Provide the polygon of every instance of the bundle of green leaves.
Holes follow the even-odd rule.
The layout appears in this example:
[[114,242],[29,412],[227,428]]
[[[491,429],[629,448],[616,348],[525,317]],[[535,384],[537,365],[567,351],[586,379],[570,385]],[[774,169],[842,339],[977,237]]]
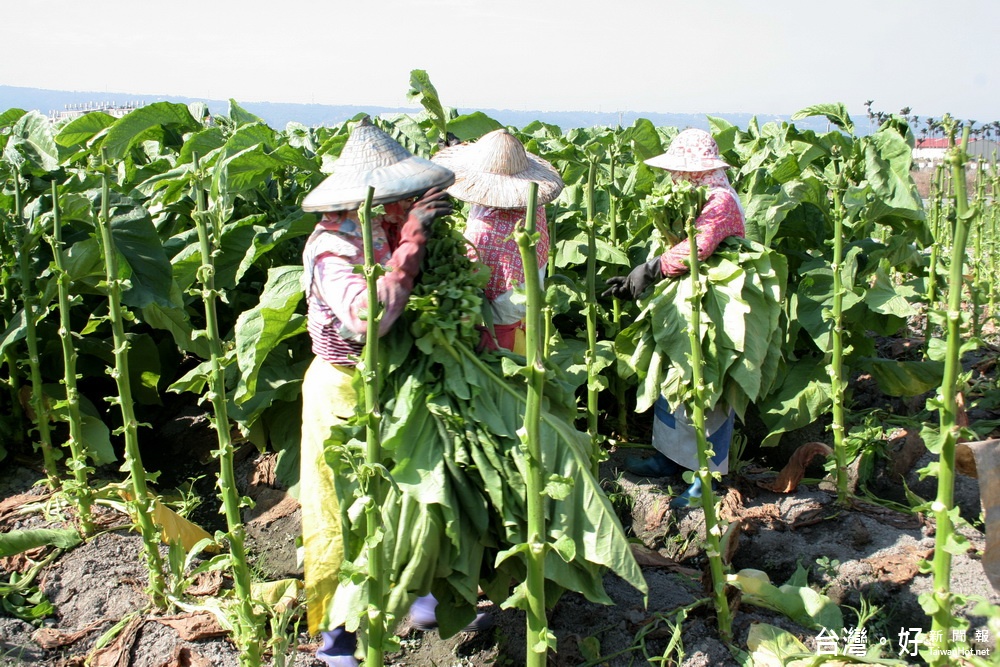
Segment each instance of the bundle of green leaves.
[[641,208],[651,222],[665,248],[673,246],[686,236],[685,226],[689,218],[697,218],[703,207],[707,197],[707,188],[695,185],[687,181],[674,182],[670,179],[666,179],[656,186],[650,195],[644,198],[641,203]]
[[[432,591],[438,601],[439,632],[446,637],[458,632],[475,617],[480,586],[491,600],[509,606],[525,605],[527,519],[525,479],[530,461],[518,433],[523,425],[527,389],[515,355],[477,352],[482,291],[487,269],[465,257],[466,242],[459,232],[439,221],[429,242],[423,271],[402,319],[382,341],[384,367],[382,445],[392,485],[387,498],[380,502],[382,521],[381,543],[389,576],[387,611],[395,620],[404,616],[415,597]],[[595,602],[611,603],[601,580],[608,567],[643,592],[647,588],[616,514],[591,472],[590,437],[573,426],[573,415],[562,400],[549,400],[542,416],[547,505],[546,601],[554,604],[563,590],[576,590]],[[345,564],[329,620],[354,630],[367,610],[365,532],[352,521],[370,499],[346,494],[341,499],[347,525]],[[343,480],[356,479],[363,446],[354,437],[363,431],[353,426],[338,433],[326,456]]]
[[[700,334],[704,369],[706,409],[724,401],[742,417],[749,403],[771,392],[783,362],[783,351],[787,320],[783,308],[783,297],[787,279],[787,263],[784,256],[752,241],[730,236],[701,265],[699,275],[702,297]],[[619,373],[626,378],[637,376],[637,411],[642,412],[650,408],[660,395],[664,396],[672,409],[689,402],[693,394],[690,349],[687,327],[691,316],[692,285],[688,276],[661,281],[646,300],[636,321],[616,336],[615,345]]]

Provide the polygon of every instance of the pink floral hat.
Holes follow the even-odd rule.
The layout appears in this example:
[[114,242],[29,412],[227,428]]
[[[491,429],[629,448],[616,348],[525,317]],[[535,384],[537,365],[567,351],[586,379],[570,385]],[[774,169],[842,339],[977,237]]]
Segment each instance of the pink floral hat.
[[678,134],[671,143],[667,152],[658,156],[645,160],[646,164],[672,171],[697,172],[728,168],[732,166],[720,159],[718,146],[711,134],[703,130],[697,129],[686,129]]

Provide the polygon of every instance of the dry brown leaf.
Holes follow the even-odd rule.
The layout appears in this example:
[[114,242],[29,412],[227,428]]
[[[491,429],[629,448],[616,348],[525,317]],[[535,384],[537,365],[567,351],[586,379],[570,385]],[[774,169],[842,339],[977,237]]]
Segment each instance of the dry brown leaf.
[[110,619],[104,618],[95,621],[84,628],[74,631],[61,631],[55,628],[43,627],[35,631],[32,635],[32,640],[42,648],[48,650],[70,645],[79,640],[109,621]]
[[176,646],[173,654],[170,659],[160,664],[158,667],[212,667],[211,661],[187,647],[183,646]]
[[5,498],[0,499],[0,523],[6,520],[9,515],[15,512],[28,503],[37,503],[45,501],[52,493],[36,494],[25,493],[27,494],[19,494]]
[[799,446],[774,481],[770,483],[758,483],[761,487],[777,493],[789,493],[795,490],[805,474],[805,469],[816,455],[830,456],[832,449],[823,443],[817,442],[811,442]]
[[978,478],[978,471],[974,452],[969,443],[962,442],[956,445],[956,469],[958,473],[974,478]]
[[295,498],[283,491],[276,489],[260,488],[254,498],[255,506],[247,523],[258,523],[266,525],[295,513],[299,507],[299,503]]
[[669,569],[673,571],[695,577],[700,576],[700,571],[695,569],[685,567],[655,551],[637,543],[631,543],[630,548],[635,559],[638,565],[646,567],[659,567]]
[[890,454],[889,470],[894,476],[901,477],[906,475],[926,452],[926,447],[918,431],[909,429],[903,429],[903,433],[900,437],[894,438],[889,442]]
[[865,559],[871,566],[873,570],[880,579],[887,579],[892,582],[901,585],[910,582],[919,571],[920,562],[928,557],[932,552],[932,548],[921,548],[913,546],[905,546],[902,553],[890,553]]
[[666,498],[658,498],[651,512],[646,516],[645,527],[645,532],[651,532],[657,530],[662,524],[664,520],[670,511],[669,502]]
[[195,578],[191,586],[190,585],[185,593],[195,596],[214,596],[221,590],[223,583],[223,576],[220,570],[212,570],[211,571],[199,573]]
[[226,630],[221,626],[215,616],[208,612],[194,612],[167,617],[160,617],[152,619],[174,629],[182,640],[189,641],[220,636],[226,634]]
[[95,650],[88,656],[87,664],[93,667],[127,667],[130,663],[130,654],[137,637],[138,631],[146,620],[141,616],[135,616],[125,627],[111,643],[103,648]]
[[974,456],[979,483],[980,497],[984,515],[986,542],[982,559],[983,568],[995,591],[1000,591],[1000,439],[992,439],[984,441],[969,442],[966,446]]
[[738,521],[730,522],[721,540],[722,562],[727,565],[731,564],[738,548],[742,531],[742,522]]

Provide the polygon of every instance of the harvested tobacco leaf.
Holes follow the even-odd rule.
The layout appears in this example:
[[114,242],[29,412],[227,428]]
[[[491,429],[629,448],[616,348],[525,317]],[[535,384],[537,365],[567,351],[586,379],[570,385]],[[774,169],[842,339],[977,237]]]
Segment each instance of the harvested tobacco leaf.
[[761,487],[777,493],[789,493],[795,490],[805,475],[805,469],[816,455],[828,456],[833,452],[830,447],[820,442],[810,442],[799,446],[774,481],[769,484],[762,482],[758,483]]

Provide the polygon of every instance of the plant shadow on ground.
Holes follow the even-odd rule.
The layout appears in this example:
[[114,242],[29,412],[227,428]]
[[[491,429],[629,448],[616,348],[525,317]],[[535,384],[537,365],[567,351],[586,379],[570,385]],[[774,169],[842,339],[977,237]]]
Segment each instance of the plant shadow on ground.
[[[722,517],[741,528],[731,555],[733,571],[748,568],[765,572],[774,584],[784,583],[800,566],[807,571],[810,586],[840,605],[849,628],[863,604],[878,607],[866,624],[870,642],[886,639],[894,658],[899,630],[930,627],[917,598],[932,585],[917,566],[933,549],[933,525],[922,516],[894,511],[866,500],[841,509],[818,461],[806,469],[806,478],[793,493],[779,494],[763,488],[800,443],[826,439],[823,425],[786,435],[780,448],[763,450],[753,448],[760,438],[750,422],[742,427],[750,442],[744,454],[746,465],[723,479]],[[740,665],[718,635],[709,604],[692,609],[679,625],[678,613],[706,596],[699,580],[706,563],[701,547],[704,529],[700,509],[669,509],[669,496],[684,485],[682,478],[644,479],[624,472],[624,458],[638,453],[633,447],[612,449],[600,468],[604,486],[635,546],[650,589],[648,600],[612,574],[604,578],[613,606],[595,604],[574,593],[566,593],[549,613],[550,626],[558,639],[558,652],[549,659],[553,666],[671,664],[686,667]],[[58,633],[78,632],[78,637],[55,648],[41,648],[37,628],[16,618],[0,617],[0,665],[81,665],[99,637],[128,613],[144,607],[146,575],[138,536],[121,529],[97,536],[60,557],[43,571],[38,585],[56,608],[43,627]],[[274,480],[274,456],[246,448],[239,470],[244,492],[258,503],[245,517],[256,570],[267,579],[301,575],[294,543],[299,531],[298,504]],[[397,629],[402,648],[387,657],[387,664],[403,666],[524,665],[525,619],[520,610],[502,610],[484,601],[497,624],[490,631],[441,639],[436,632],[416,631],[405,619]],[[160,488],[199,477],[195,490],[204,500],[196,519],[220,529],[215,498],[213,461],[195,435],[208,427],[198,414],[182,411],[160,430],[166,444],[155,462],[162,471]],[[186,664],[239,665],[236,649],[225,636],[188,640],[150,615],[140,625],[124,659],[128,665],[156,667]],[[917,471],[934,457],[903,436],[881,443],[888,455],[877,458],[867,477],[869,490],[895,503],[907,502],[903,485],[924,498],[933,497],[934,478],[920,480]],[[973,478],[958,476],[955,499],[969,525],[961,528],[974,549],[953,560],[952,591],[967,595],[982,595],[997,605],[1000,596],[989,587],[980,558],[984,547],[977,483]],[[788,630],[814,652],[818,630],[799,625],[780,614],[734,600],[734,644],[744,651],[752,623],[766,623]],[[894,415],[912,414],[922,402],[886,398],[862,375],[852,381],[853,410],[877,408]],[[26,493],[42,497],[35,461],[7,462],[0,473],[0,499]],[[54,526],[55,522],[36,513],[2,515],[3,530]],[[301,634],[294,665],[317,665],[315,639]],[[633,433],[648,437],[647,416],[637,415],[630,426]],[[0,567],[5,578],[25,562],[3,558]],[[968,605],[959,611],[977,628],[985,626]],[[995,374],[995,364],[985,364],[988,373]],[[977,419],[997,417],[988,410]]]

